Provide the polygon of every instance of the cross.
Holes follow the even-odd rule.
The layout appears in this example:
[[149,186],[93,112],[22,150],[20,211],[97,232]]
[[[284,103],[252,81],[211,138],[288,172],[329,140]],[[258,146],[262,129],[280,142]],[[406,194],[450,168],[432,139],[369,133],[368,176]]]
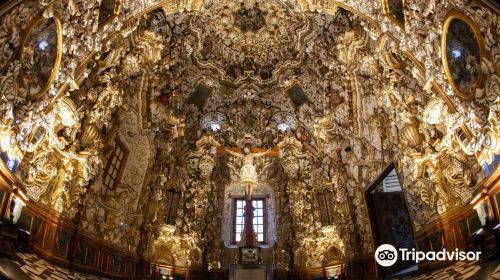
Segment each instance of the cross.
[[252,195],[252,188],[258,184],[257,179],[257,175],[253,161],[255,157],[264,156],[279,156],[279,149],[275,148],[274,149],[252,148],[249,145],[244,148],[234,147],[229,148],[220,146],[216,148],[218,154],[223,154],[227,153],[237,157],[242,158],[242,165],[240,175],[241,184],[245,187],[245,195],[246,199],[245,204],[245,216],[244,221],[245,232],[244,230],[245,238],[245,246],[253,246],[255,241],[255,233],[253,227],[253,218]]
[[[230,150],[234,152],[242,154],[243,152],[243,148],[237,147],[232,147],[218,146],[217,149],[217,154],[222,155],[229,153],[225,150]],[[279,149],[275,147],[270,150],[271,151],[266,154],[266,156],[274,157],[278,157],[279,155]],[[267,151],[268,149],[256,147],[252,148],[251,149],[251,153],[259,153]]]

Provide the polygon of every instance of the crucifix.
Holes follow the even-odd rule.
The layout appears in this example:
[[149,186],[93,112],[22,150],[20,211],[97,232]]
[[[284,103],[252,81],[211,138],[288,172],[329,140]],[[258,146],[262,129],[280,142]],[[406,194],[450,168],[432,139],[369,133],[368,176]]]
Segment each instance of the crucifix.
[[241,158],[240,180],[240,184],[245,188],[245,217],[244,224],[245,230],[244,232],[245,242],[244,246],[254,246],[255,236],[253,226],[253,215],[252,196],[253,188],[258,186],[258,175],[254,163],[255,158],[267,155],[268,156],[277,156],[278,152],[277,149],[270,149],[254,148],[252,149],[249,135],[244,138],[246,140],[243,148],[236,148],[218,147],[219,153],[226,153]]

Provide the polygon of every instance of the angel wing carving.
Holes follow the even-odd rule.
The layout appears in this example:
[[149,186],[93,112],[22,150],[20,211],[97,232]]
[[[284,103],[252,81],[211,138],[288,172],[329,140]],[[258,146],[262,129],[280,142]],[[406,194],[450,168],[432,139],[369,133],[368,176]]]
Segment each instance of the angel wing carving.
[[239,170],[233,163],[229,162],[228,161],[227,165],[230,169],[230,170],[234,172],[234,175],[235,173],[238,179],[240,178],[240,174]]
[[272,161],[265,161],[262,165],[261,163],[260,169],[259,167],[260,171],[259,173],[258,171],[258,175],[259,181],[261,176],[261,175],[265,173],[273,163]]

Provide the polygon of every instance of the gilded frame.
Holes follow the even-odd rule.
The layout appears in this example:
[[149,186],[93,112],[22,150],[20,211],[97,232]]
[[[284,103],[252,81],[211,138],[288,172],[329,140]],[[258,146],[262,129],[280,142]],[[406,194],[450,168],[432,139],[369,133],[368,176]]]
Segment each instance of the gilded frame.
[[[47,131],[46,131],[45,127],[44,127],[40,125],[36,125],[33,130],[32,130],[28,136],[28,143],[32,144],[28,150],[29,151],[31,152],[35,150],[43,140],[46,135]],[[42,129],[43,131],[41,137],[34,143],[32,143],[33,140],[35,136],[39,129]]]
[[[390,0],[381,0],[381,3],[383,14],[390,20],[403,30],[405,29],[405,22],[400,21],[399,19],[395,17],[391,11],[389,3]],[[401,0],[401,1],[403,5],[403,10],[404,8],[404,6],[405,0]],[[404,19],[406,22],[406,16],[403,12]]]
[[[0,200],[0,215],[3,212],[4,206],[6,200],[6,196],[7,197],[9,193],[4,189],[0,188],[1,195]],[[0,218],[3,218],[3,216],[0,216]]]
[[[479,63],[481,63],[486,55],[485,44],[484,39],[478,27],[473,20],[466,15],[460,12],[456,11],[452,11],[447,14],[443,23],[441,41],[441,55],[444,71],[448,81],[457,95],[464,99],[468,100],[472,99],[471,93],[467,93],[463,92],[459,89],[452,76],[450,71],[446,52],[448,31],[450,24],[453,19],[457,19],[463,21],[470,27],[476,38],[479,50],[479,55],[480,59]],[[485,81],[485,75],[480,71],[478,75],[476,84],[474,88],[481,88]]]
[[[402,69],[405,67],[405,63],[402,58],[400,50],[399,42],[391,35],[390,35],[380,37],[377,43],[377,47],[384,51],[381,52],[381,58],[384,63],[388,66],[394,69]],[[392,47],[394,47],[397,52],[396,54],[400,57],[395,57],[391,51],[393,50]]]
[[[455,130],[454,133],[454,137],[457,142],[463,151],[468,155],[472,155],[471,151],[467,150],[467,146],[474,138],[473,134],[469,127],[468,127],[466,123],[462,123],[462,125]],[[466,139],[467,143],[463,143]]]
[[[34,94],[28,94],[28,99],[33,100],[39,99],[45,95],[50,87],[54,81],[62,60],[62,49],[63,45],[62,30],[62,23],[58,15],[54,15],[53,17],[56,28],[57,40],[57,45],[56,56],[54,64],[49,78],[42,87],[38,93]],[[27,42],[30,38],[32,34],[33,29],[41,24],[45,18],[40,15],[31,20],[28,24],[26,29],[22,32],[18,50],[17,60],[21,61],[23,57],[23,50]],[[22,76],[19,76],[19,80],[22,86],[26,88]]]
[[497,197],[500,197],[500,192],[498,192],[492,196],[493,199],[496,207],[497,221],[500,221],[500,199]]
[[103,27],[105,26],[114,20],[121,12],[122,4],[122,0],[115,0],[114,5],[113,13],[108,17],[106,18],[101,22],[99,22],[101,11],[102,0],[101,1],[99,9],[99,13],[97,17],[98,25],[98,30],[101,31],[102,31]]

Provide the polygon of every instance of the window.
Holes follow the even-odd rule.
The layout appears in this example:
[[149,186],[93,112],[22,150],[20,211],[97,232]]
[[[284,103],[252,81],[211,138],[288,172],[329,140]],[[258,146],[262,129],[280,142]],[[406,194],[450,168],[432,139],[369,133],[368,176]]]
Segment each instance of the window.
[[1,152],[0,154],[0,158],[4,161],[9,170],[13,173],[16,171],[18,165],[18,161],[15,159],[10,159],[6,152]]
[[12,159],[8,161],[7,160],[7,165],[10,171],[13,173],[16,171],[18,163],[17,164],[17,160],[13,159]]
[[[252,199],[253,213],[253,225],[255,233],[257,237],[257,241],[263,243],[265,242],[266,234],[267,229],[265,221],[267,220],[267,210],[265,206],[265,200],[261,198],[261,199]],[[244,229],[244,221],[246,200],[242,198],[237,198],[239,199],[235,199],[234,216],[234,231],[233,238],[234,242],[239,242],[241,239],[241,235]]]
[[271,119],[276,125],[278,132],[283,133],[287,132],[288,131],[293,131],[297,129],[297,119],[292,114],[285,112],[279,112],[275,114],[274,114]]
[[38,126],[32,134],[33,135],[31,139],[30,138],[30,143],[31,145],[35,145],[43,138],[45,134],[45,130],[43,127],[39,126]]
[[279,123],[277,126],[278,131],[282,132],[283,133],[287,131],[291,130],[290,124],[289,126],[287,123]]
[[166,204],[165,213],[165,222],[170,225],[175,225],[175,223],[177,215],[177,209],[178,209],[181,192],[173,190],[169,190],[166,194],[165,199]]
[[318,193],[318,200],[320,211],[321,221],[323,226],[330,225],[334,224],[334,211],[332,201],[333,203],[333,195],[331,191],[323,191],[325,192]]
[[113,189],[117,181],[119,173],[123,165],[126,154],[126,150],[121,143],[117,141],[115,147],[115,149],[112,154],[108,161],[106,171],[104,177],[104,185],[106,190]]
[[221,131],[223,127],[223,125],[226,121],[226,119],[225,115],[219,112],[214,111],[206,114],[201,118],[201,125],[203,129],[207,131],[211,131],[215,133]]

